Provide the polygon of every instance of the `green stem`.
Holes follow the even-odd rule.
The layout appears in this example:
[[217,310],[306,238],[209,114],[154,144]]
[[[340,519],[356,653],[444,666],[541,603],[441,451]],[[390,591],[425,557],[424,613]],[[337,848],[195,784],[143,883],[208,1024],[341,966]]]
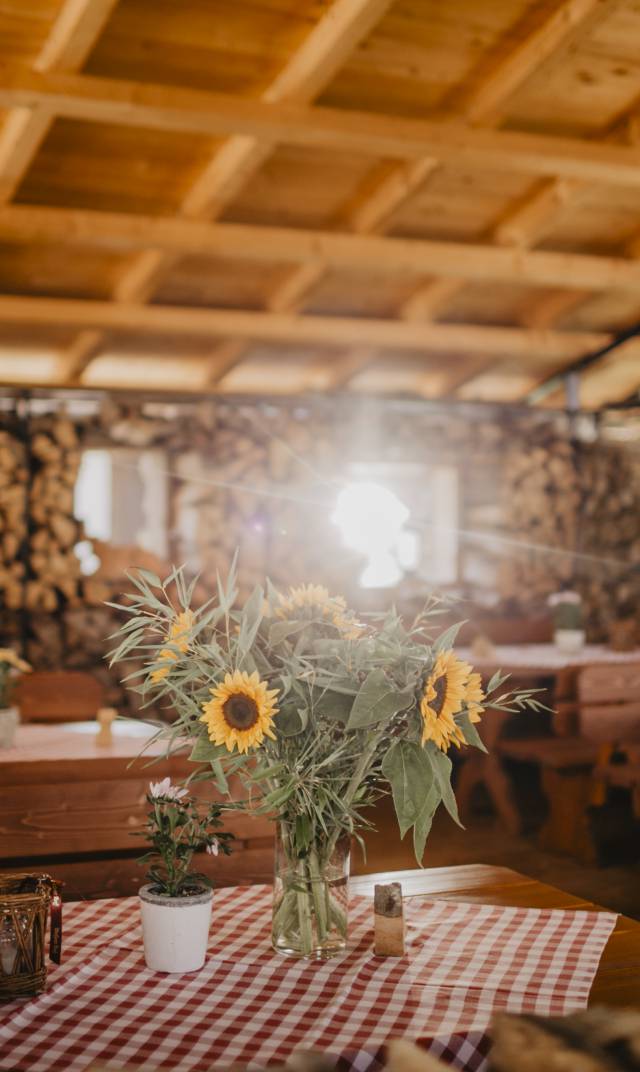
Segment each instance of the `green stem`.
[[313,948],[313,939],[312,916],[310,899],[304,866],[303,864],[301,877],[302,881],[302,888],[296,891],[296,895],[298,911],[299,927],[301,950],[304,955],[310,955]]
[[321,943],[326,939],[329,923],[326,892],[328,887],[328,883],[323,874],[316,850],[312,849],[309,854],[308,864],[309,880],[314,906],[318,939]]
[[[345,811],[351,806],[365,774],[379,744],[386,731],[384,723],[373,735],[363,752],[358,763],[351,776],[344,794],[344,801]],[[331,857],[342,830],[336,828],[329,838],[327,849],[327,860]]]

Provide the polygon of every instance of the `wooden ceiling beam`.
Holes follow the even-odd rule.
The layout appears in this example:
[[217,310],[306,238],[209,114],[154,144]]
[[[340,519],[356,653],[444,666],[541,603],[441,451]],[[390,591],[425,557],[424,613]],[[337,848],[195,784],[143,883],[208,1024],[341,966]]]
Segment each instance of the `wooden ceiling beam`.
[[[392,0],[335,0],[261,96],[269,104],[284,100],[305,105],[328,83],[361,40],[383,16]],[[213,155],[183,198],[180,208],[180,215],[197,219],[217,217],[263,164],[272,151],[272,145],[258,140],[254,136],[234,133]],[[174,261],[173,254],[152,249],[138,255],[120,278],[114,296],[118,301],[146,301],[151,297],[159,279],[170,269]],[[69,354],[69,364],[73,375],[74,352]]]
[[197,133],[214,137],[234,133],[245,134],[270,143],[284,143],[377,156],[416,159],[435,156],[461,164],[547,176],[559,175],[613,185],[640,187],[640,148],[510,130],[471,129],[458,121],[412,119],[342,109],[271,103],[223,94],[90,77],[66,75],[43,75],[21,69],[4,69],[0,86],[0,107],[46,107],[59,116],[162,130]]
[[426,324],[384,319],[295,315],[239,310],[204,309],[189,307],[171,306],[2,295],[0,299],[0,324],[29,327],[40,326],[71,326],[83,330],[128,331],[150,335],[174,334],[195,337],[230,338],[338,346],[361,346],[422,352],[428,349],[439,352],[497,354],[539,360],[554,357],[570,360],[609,342],[610,335],[584,332],[538,332],[521,329],[468,324]]
[[[490,245],[388,237],[228,223],[208,223],[172,218],[19,205],[0,208],[0,239],[13,242],[47,242],[119,250],[145,249],[145,258],[165,253],[199,255],[243,261],[288,262],[302,265],[313,279],[319,266],[346,271],[405,278],[433,275],[462,279],[495,280],[543,287],[561,285],[570,279],[576,288],[588,290],[636,290],[640,285],[640,261],[627,258],[537,250],[517,250]],[[135,300],[133,295],[120,294],[121,300]]]
[[[35,70],[42,72],[53,71],[70,72],[81,68],[104,26],[117,0],[66,0],[54,22],[47,38],[34,63]],[[0,133],[0,204],[11,200],[50,128],[54,116],[46,105],[33,108],[16,108],[11,110],[6,118]]]
[[[485,125],[495,125],[499,108],[535,70],[537,66],[563,45],[596,11],[601,15],[615,0],[560,0],[556,7],[520,41],[498,60],[479,82],[473,80],[450,97],[447,105],[468,121]],[[365,182],[365,195],[347,217],[347,227],[353,231],[369,233],[379,230],[440,165],[436,157],[427,157],[409,164],[404,161],[396,162],[394,166],[368,189]],[[432,319],[465,285],[463,280],[434,279],[421,286],[400,310],[400,315],[409,319]],[[324,267],[318,262],[316,273],[301,269],[293,272],[288,280],[279,286],[270,299],[270,308],[281,309],[301,307],[308,293],[322,277]],[[561,180],[565,182],[580,184],[578,180]]]

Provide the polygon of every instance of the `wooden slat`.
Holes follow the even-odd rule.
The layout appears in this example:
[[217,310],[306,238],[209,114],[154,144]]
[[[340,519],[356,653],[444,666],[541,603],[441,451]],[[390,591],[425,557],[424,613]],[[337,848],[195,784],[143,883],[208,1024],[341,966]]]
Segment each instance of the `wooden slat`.
[[143,332],[151,335],[169,333],[198,337],[232,337],[285,342],[303,342],[342,346],[355,345],[423,352],[426,348],[455,353],[491,353],[530,358],[537,361],[553,358],[569,360],[606,343],[610,336],[597,333],[561,332],[538,333],[521,329],[465,324],[425,324],[381,319],[290,315],[266,312],[202,309],[183,307],[11,296],[0,296],[0,324],[31,326],[74,326],[84,329]]
[[65,0],[60,12],[40,53],[34,64],[36,70],[69,72],[79,70],[89,55],[118,0]]
[[262,140],[406,159],[420,159],[433,155],[462,164],[534,175],[560,175],[613,185],[640,187],[640,152],[638,148],[507,130],[468,129],[455,121],[433,121],[392,117],[353,110],[269,103],[221,94],[84,76],[50,75],[7,69],[0,87],[0,107],[47,107],[60,116],[162,130],[197,133],[214,137],[234,133],[246,134]]
[[[73,71],[81,68],[105,24],[117,0],[66,0],[34,64],[35,69],[41,72],[52,71]],[[39,107],[35,109],[19,108],[12,110],[7,117],[0,134],[0,204],[11,199],[27,171],[51,125],[52,116],[48,109]]]
[[[576,288],[595,290],[633,290],[640,287],[640,262],[628,258],[546,251],[524,251],[484,244],[436,241],[228,223],[207,223],[188,220],[28,206],[11,206],[0,210],[0,238],[14,242],[49,242],[86,245],[118,250],[149,248],[142,257],[153,260],[165,253],[203,255],[231,259],[299,263],[313,280],[321,267],[399,277],[441,276],[463,279],[494,279],[509,283],[519,282],[537,286],[563,285],[569,278]],[[126,288],[118,287],[118,301],[135,301],[137,287]]]
[[360,41],[364,39],[386,12],[393,0],[335,0],[287,64],[264,93],[263,99],[272,102],[287,100],[291,101],[308,102],[321,92],[351,55]]
[[494,118],[505,101],[535,72],[544,61],[566,43],[568,37],[596,10],[604,10],[602,0],[561,0],[540,25],[533,30],[504,57],[497,62],[493,70],[486,75],[481,87],[474,89],[466,97],[461,94],[456,102],[457,107],[472,123],[485,122]]
[[401,307],[400,314],[404,319],[414,321],[429,321],[464,287],[466,279],[470,278],[467,274],[462,278],[448,277],[432,280],[418,287]]
[[553,179],[541,184],[529,197],[509,211],[498,224],[494,231],[495,242],[502,245],[525,247],[533,245],[547,234],[552,227],[557,214],[568,204],[576,201],[579,195],[588,189],[588,185],[579,180]]

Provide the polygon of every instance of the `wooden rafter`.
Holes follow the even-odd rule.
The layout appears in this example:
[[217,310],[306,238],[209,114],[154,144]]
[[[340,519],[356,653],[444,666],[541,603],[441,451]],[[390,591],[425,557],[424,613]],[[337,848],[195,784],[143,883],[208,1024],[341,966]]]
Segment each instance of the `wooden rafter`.
[[[0,238],[6,241],[35,242],[43,241],[116,250],[144,250],[148,245],[159,253],[201,255],[242,261],[287,262],[302,265],[302,271],[314,271],[318,264],[334,269],[410,279],[431,274],[462,279],[489,279],[540,286],[561,285],[569,278],[577,286],[591,291],[640,288],[640,261],[622,257],[588,255],[541,250],[517,250],[482,244],[411,239],[229,223],[207,223],[181,219],[18,205],[0,209]],[[121,300],[132,300],[131,296],[122,293]]]
[[428,155],[462,164],[534,175],[571,177],[617,186],[640,187],[640,149],[565,137],[508,130],[470,129],[454,120],[428,120],[393,117],[353,110],[272,103],[216,93],[84,76],[42,75],[21,69],[5,71],[0,89],[0,107],[46,107],[60,116],[160,130],[198,133],[214,137],[238,132],[272,143],[286,143],[304,147],[316,147],[405,159],[422,159]]
[[[34,63],[34,68],[40,72],[56,71],[71,72],[81,68],[105,24],[117,0],[66,0],[61,9],[41,50]],[[52,123],[53,115],[45,105],[33,107],[20,107],[10,110],[0,133],[0,204],[10,201],[37,152]]]
[[[309,102],[331,79],[359,42],[385,13],[392,0],[335,0],[262,95],[262,101],[274,103],[286,101],[302,104]],[[269,156],[272,146],[251,136],[234,133],[214,154],[186,194],[180,207],[180,214],[188,218],[215,218],[237,194]],[[173,264],[173,256],[165,251],[150,249],[139,255],[127,269],[116,287],[115,298],[120,301],[145,301],[151,296],[158,280]],[[86,334],[75,342],[69,357],[70,376],[75,379],[94,354],[99,344],[94,334]],[[228,346],[212,358],[213,370],[226,370],[231,367]],[[236,344],[236,359],[241,353]]]
[[[568,39],[597,8],[601,14],[604,6],[600,0],[560,0],[555,9],[487,72],[479,84],[472,84],[468,91],[465,87],[448,103],[469,122],[494,125],[498,117],[498,109],[532,73],[535,69]],[[351,211],[347,217],[347,224],[353,231],[369,233],[379,230],[425,181],[438,166],[437,157],[427,157],[409,164],[404,160],[394,164]],[[420,286],[398,311],[406,319],[432,319],[464,286],[464,280],[434,279]],[[282,311],[299,308],[308,293],[322,277],[325,268],[319,260],[314,267],[307,265],[293,272],[270,297],[269,308]],[[579,180],[562,180],[579,185]]]
[[491,353],[536,359],[548,357],[577,358],[587,350],[605,345],[610,338],[606,334],[583,332],[537,332],[524,329],[465,324],[426,324],[384,319],[294,315],[240,310],[203,309],[188,307],[49,298],[36,298],[2,295],[0,299],[0,325],[47,326],[68,326],[117,332],[128,331],[157,335],[165,333],[197,337],[231,337],[255,340],[342,346],[358,345],[421,352],[430,349],[455,353]]

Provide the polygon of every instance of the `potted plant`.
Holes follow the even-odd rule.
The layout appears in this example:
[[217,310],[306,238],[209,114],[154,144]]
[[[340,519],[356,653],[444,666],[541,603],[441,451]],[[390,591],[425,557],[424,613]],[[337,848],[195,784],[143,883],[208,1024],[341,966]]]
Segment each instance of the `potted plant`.
[[582,602],[579,593],[566,589],[552,594],[549,598],[549,604],[552,608],[554,631],[554,642],[558,650],[566,654],[576,654],[581,651],[585,643],[584,620]]
[[20,720],[18,707],[11,705],[11,692],[15,678],[22,673],[26,673],[31,671],[30,665],[18,656],[12,649],[0,648],[0,747],[11,747],[13,743],[15,732]]
[[217,594],[202,607],[191,608],[195,583],[188,584],[180,568],[163,581],[144,570],[129,577],[136,591],[117,607],[132,619],[123,626],[111,660],[145,660],[135,687],[147,702],[169,701],[176,719],[157,733],[170,752],[190,747],[190,759],[200,767],[197,777],[213,779],[222,793],[229,792],[229,776],[238,776],[246,785],[248,809],[275,819],[276,838],[272,946],[283,955],[322,960],[342,953],[347,945],[349,853],[352,840],[371,827],[371,805],[388,792],[393,797],[401,838],[412,830],[417,864],[421,864],[433,817],[441,803],[458,822],[449,749],[470,745],[484,749],[476,727],[490,695],[490,707],[510,711],[541,707],[530,691],[500,692],[504,678],[498,673],[484,687],[479,674],[453,652],[457,626],[438,635],[435,625],[440,608],[435,599],[407,626],[393,609],[361,623],[343,601],[316,584],[278,592],[268,581],[264,592],[260,586],[239,606],[234,563],[226,582],[219,578]]
[[220,832],[222,807],[217,804],[210,804],[205,814],[201,814],[199,804],[187,789],[172,785],[168,777],[157,783],[151,783],[147,795],[150,806],[145,830],[140,834],[148,839],[152,847],[138,862],[151,865],[147,873],[149,882],[139,890],[145,958],[148,967],[155,971],[170,972],[189,972],[199,970],[204,964],[211,917],[213,892],[210,879],[204,874],[191,870],[193,855],[203,849],[213,855],[230,852],[229,842],[233,837],[231,833]]

